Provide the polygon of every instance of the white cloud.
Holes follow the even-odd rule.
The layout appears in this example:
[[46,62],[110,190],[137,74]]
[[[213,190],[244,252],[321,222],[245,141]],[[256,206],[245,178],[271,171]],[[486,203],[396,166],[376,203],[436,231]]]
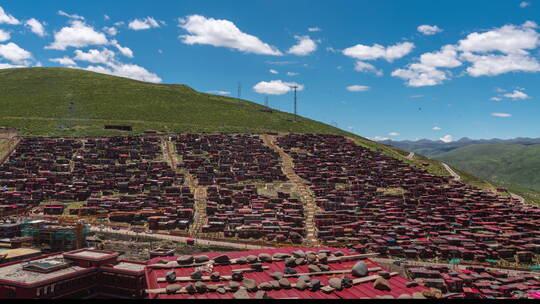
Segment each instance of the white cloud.
[[24,68],[29,66],[26,65],[17,65],[6,63],[0,63],[0,69],[4,69],[17,68]]
[[493,113],[490,115],[497,117],[501,117],[503,118],[510,117],[513,115],[506,113]]
[[4,31],[0,29],[0,42],[3,42],[11,39],[11,36],[9,32]]
[[69,14],[61,10],[60,9],[57,13],[62,16],[69,17],[67,18],[78,20],[83,20],[86,19],[82,16],[74,14]]
[[91,63],[108,64],[113,61],[115,57],[115,53],[106,48],[101,50],[92,49],[86,52],[80,50],[76,50],[74,60],[90,62]]
[[519,100],[528,99],[531,98],[525,93],[519,90],[515,90],[511,93],[504,94],[504,98],[505,97],[515,100]]
[[108,21],[109,19],[110,21],[110,16],[109,16],[106,14],[103,15],[104,20]]
[[522,8],[524,8],[529,6],[532,4],[529,2],[523,1],[518,5]]
[[208,91],[207,93],[220,95],[229,95],[232,93],[228,91],[214,90],[210,90],[212,91]]
[[411,96],[409,97],[411,98],[415,98],[413,99],[422,98],[425,96],[423,95],[413,95]]
[[441,138],[440,137],[440,141],[444,142],[445,143],[449,143],[453,141],[453,137],[451,135],[447,135],[445,136]]
[[318,27],[311,27],[307,29],[309,30],[307,31],[312,32],[318,32],[322,30]]
[[4,11],[4,10],[1,6],[0,8],[0,24],[7,24],[16,25],[20,24],[20,21],[11,15]]
[[436,68],[454,68],[462,65],[461,61],[458,60],[457,55],[457,51],[455,47],[451,45],[444,45],[439,52],[435,52],[425,53],[420,56],[420,62],[418,63],[411,64],[405,69],[401,69],[395,70],[392,74],[392,76],[401,78],[407,81],[407,85],[412,87],[431,86],[442,84],[443,81],[448,79],[449,72],[440,70]]
[[351,92],[362,92],[370,90],[370,88],[369,86],[361,85],[350,85],[352,86],[348,86],[346,89]]
[[118,30],[117,28],[113,26],[114,27],[103,27],[103,31],[105,31],[108,35],[113,36],[117,35],[118,34]]
[[393,137],[400,136],[400,133],[396,132],[391,132],[389,133],[388,134],[388,135]]
[[44,37],[46,34],[45,29],[42,23],[36,19],[35,18],[31,18],[25,22],[25,26],[27,26],[32,32],[41,37]]
[[432,128],[434,131],[439,131],[443,129],[437,126],[435,126]]
[[377,44],[370,46],[359,44],[348,48],[342,51],[343,55],[350,57],[360,60],[374,60],[382,58],[390,62],[403,57],[407,55],[414,49],[415,45],[410,42],[405,42],[401,43],[397,43],[396,45],[386,47]]
[[540,45],[540,36],[533,28],[522,26],[506,25],[496,29],[482,33],[472,33],[467,36],[467,38],[459,41],[458,46],[459,50],[466,52],[477,52],[484,53],[496,51],[508,54],[519,54],[523,55],[527,52],[523,51],[534,49]]
[[308,36],[295,36],[295,38],[298,42],[295,46],[291,47],[288,51],[289,54],[293,54],[299,56],[306,56],[312,53],[317,50],[317,45],[315,41],[313,40]]
[[66,66],[76,66],[76,64],[74,60],[68,57],[64,57],[60,58],[56,58],[48,59],[52,62],[53,62]]
[[291,77],[299,75],[299,73],[293,72],[287,72],[287,76],[290,76]]
[[391,75],[402,79],[407,80],[407,85],[412,87],[433,86],[440,84],[445,80],[448,79],[446,71],[441,71],[431,66],[418,63],[408,65],[407,69],[400,69],[393,71]]
[[527,21],[522,25],[525,28],[538,28],[538,25],[533,21],[529,21],[531,20]]
[[108,43],[106,36],[102,33],[95,31],[93,27],[87,25],[83,22],[75,20],[71,22],[71,26],[63,28],[54,34],[55,40],[53,43],[46,47],[46,49],[64,50],[69,47],[78,47],[76,48],[86,47],[92,45],[104,45]]
[[374,141],[385,141],[390,140],[390,138],[378,136],[376,136],[371,139]]
[[417,29],[419,32],[425,35],[433,35],[442,32],[442,29],[435,25],[431,26],[432,25],[422,25],[417,28]]
[[155,74],[150,72],[144,68],[140,66],[132,64],[116,63],[112,63],[109,68],[104,67],[100,66],[89,66],[84,69],[91,71],[106,74],[129,78],[142,81],[154,83],[159,83],[163,80]]
[[196,44],[204,44],[219,47],[225,47],[235,49],[244,52],[265,55],[281,56],[282,54],[278,49],[263,42],[259,38],[242,32],[233,22],[226,20],[220,20],[197,15],[192,15],[184,19],[179,19],[179,26],[190,34],[180,36],[183,43],[191,45]]
[[152,17],[146,17],[148,18],[140,19],[135,19],[128,24],[128,26],[130,29],[138,31],[139,30],[145,30],[153,28],[159,28],[161,24]]
[[272,95],[283,95],[291,91],[293,86],[298,86],[298,91],[302,91],[304,88],[304,86],[293,82],[284,82],[280,80],[272,80],[274,81],[267,82],[263,81],[258,83],[253,87],[254,91],[261,94]]
[[461,61],[458,60],[456,47],[451,45],[444,45],[439,52],[431,52],[422,54],[420,58],[420,62],[421,64],[433,67],[454,68],[462,65]]
[[373,73],[377,75],[378,76],[383,76],[383,71],[378,69],[374,66],[371,64],[361,61],[357,61],[355,64],[355,70],[359,72],[369,73]]
[[274,69],[270,69],[269,72],[273,74],[279,74],[279,72],[278,71]]
[[112,40],[111,43],[113,46],[117,48],[120,53],[124,56],[129,58],[133,58],[134,57],[133,53],[131,49],[127,47],[122,47],[116,40]]
[[25,65],[29,64],[26,61],[32,58],[32,54],[29,52],[23,49],[16,44],[12,42],[0,45],[0,56],[12,62],[12,63]]
[[536,72],[540,71],[540,63],[534,58],[528,55],[517,54],[499,55],[492,54],[482,55],[478,55],[471,53],[465,53],[460,57],[473,64],[467,68],[467,73],[471,76],[475,77],[484,76],[495,76],[510,72]]
[[500,101],[503,99],[500,97],[493,97],[491,98],[490,99],[490,100],[495,101]]

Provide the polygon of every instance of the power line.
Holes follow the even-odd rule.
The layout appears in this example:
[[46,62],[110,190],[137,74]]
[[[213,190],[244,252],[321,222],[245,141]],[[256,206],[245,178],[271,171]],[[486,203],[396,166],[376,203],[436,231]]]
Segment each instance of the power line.
[[238,90],[237,92],[238,98],[241,98],[241,94],[242,86],[241,82],[238,82]]

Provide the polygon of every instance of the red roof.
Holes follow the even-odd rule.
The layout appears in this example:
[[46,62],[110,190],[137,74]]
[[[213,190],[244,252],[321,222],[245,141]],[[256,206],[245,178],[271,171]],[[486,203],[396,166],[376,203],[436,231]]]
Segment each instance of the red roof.
[[[396,298],[403,294],[407,294],[411,295],[416,292],[420,292],[428,288],[419,286],[407,289],[406,284],[410,281],[401,276],[394,276],[388,280],[392,287],[391,291],[381,291],[373,288],[373,282],[369,282],[353,286],[352,288],[337,291],[327,294],[320,290],[316,292],[308,291],[310,290],[301,291],[294,288],[268,291],[267,294],[273,298],[278,299],[290,298],[313,299],[343,299],[376,298],[377,296],[390,295]],[[328,248],[279,248],[251,251],[246,251],[223,253],[206,253],[206,255],[212,258],[226,253],[230,258],[236,258],[263,253],[267,253],[271,255],[278,253],[286,253],[290,254],[294,251],[298,250],[319,252],[317,251],[321,249],[327,249],[333,252],[340,250],[346,255],[354,255],[358,253],[344,249]],[[233,293],[229,292],[225,294],[214,293],[196,294],[154,294],[149,296],[150,298],[165,299],[233,299]],[[283,272],[285,267],[283,261],[262,264],[271,267],[263,272],[246,273],[243,277],[255,280],[258,284],[274,280],[270,275],[274,272]],[[157,269],[145,268],[148,289],[164,288],[169,284],[165,282],[157,283],[157,278],[165,277],[165,273],[172,269]],[[330,271],[337,270],[351,269],[358,261],[350,261],[341,263],[329,263]],[[246,265],[231,265],[227,266],[214,266],[214,271],[220,272],[223,275],[230,275],[233,269],[242,268],[246,268]],[[177,277],[188,277],[194,270],[194,268],[176,268]],[[313,276],[321,281],[322,286],[327,285],[328,280],[334,277],[340,277],[344,274],[339,275],[327,276]],[[148,264],[154,264],[161,260],[174,261],[178,257],[159,257],[151,260]],[[294,268],[300,273],[308,273],[308,264]],[[370,260],[363,260],[370,267],[381,267]],[[296,278],[289,278],[292,284],[296,282]],[[189,283],[178,283],[183,287]],[[256,293],[249,293],[253,298]],[[372,275],[377,273],[369,273]]]

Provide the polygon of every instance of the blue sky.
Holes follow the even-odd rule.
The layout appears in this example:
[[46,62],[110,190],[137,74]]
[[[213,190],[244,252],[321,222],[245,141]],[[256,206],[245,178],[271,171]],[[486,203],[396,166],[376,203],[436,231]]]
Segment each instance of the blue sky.
[[155,82],[186,84],[200,91],[236,96],[238,83],[242,83],[242,97],[262,104],[268,95],[271,107],[288,112],[293,111],[291,85],[299,85],[299,114],[339,127],[369,138],[402,140],[422,138],[456,140],[462,137],[485,138],[540,137],[539,107],[540,37],[539,30],[540,0],[412,1],[283,1],[279,0],[253,1],[75,1],[18,0],[0,2],[0,68],[19,66],[64,66],[85,69]]

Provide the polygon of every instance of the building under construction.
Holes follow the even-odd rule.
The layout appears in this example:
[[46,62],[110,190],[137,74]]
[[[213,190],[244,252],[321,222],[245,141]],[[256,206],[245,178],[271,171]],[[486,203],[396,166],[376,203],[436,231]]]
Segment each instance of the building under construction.
[[53,252],[68,251],[80,249],[86,247],[86,238],[89,233],[89,228],[81,222],[73,225],[64,225],[48,224],[44,223],[38,226],[34,225],[26,224],[21,231],[22,236],[31,237],[33,246],[38,247],[44,252]]

